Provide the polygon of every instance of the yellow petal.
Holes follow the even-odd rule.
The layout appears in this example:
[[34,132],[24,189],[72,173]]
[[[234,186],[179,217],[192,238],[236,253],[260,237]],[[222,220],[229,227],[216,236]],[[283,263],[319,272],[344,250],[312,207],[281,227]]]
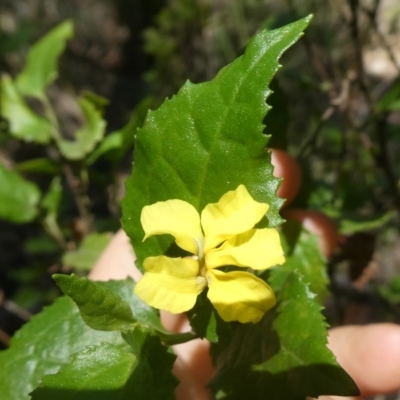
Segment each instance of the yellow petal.
[[214,268],[225,265],[234,265],[244,267],[250,267],[256,270],[261,270],[266,269],[278,264],[283,264],[285,260],[278,232],[274,229],[253,229],[245,233],[234,236],[223,243],[219,248],[211,250],[206,254],[206,264],[207,268]]
[[206,285],[205,278],[197,276],[199,268],[199,262],[191,258],[171,258],[163,256],[145,258],[143,266],[146,272],[136,285],[134,293],[144,301],[155,308],[166,310],[172,313],[180,313],[193,308],[198,294],[203,290]]
[[153,235],[168,234],[175,236],[177,245],[183,249],[195,254],[199,255],[199,249],[203,249],[203,236],[200,224],[200,217],[196,209],[190,204],[182,200],[175,199],[162,202],[160,202],[144,207],[141,214],[141,220],[142,226],[145,232],[145,236],[144,240]]
[[244,323],[250,322],[255,323],[259,321],[268,309],[272,308],[275,304],[275,297],[273,292],[269,286],[263,281],[252,274],[247,272],[235,271],[225,273],[216,269],[207,271],[207,277],[209,286],[208,297],[216,309],[218,313],[224,321],[238,321]]
[[231,191],[222,196],[218,203],[208,204],[201,213],[201,221],[205,237],[205,253],[220,244],[223,241],[233,236],[247,231],[254,227],[254,225],[260,221],[269,208],[268,204],[256,202],[250,195],[244,185],[240,185],[235,191]]

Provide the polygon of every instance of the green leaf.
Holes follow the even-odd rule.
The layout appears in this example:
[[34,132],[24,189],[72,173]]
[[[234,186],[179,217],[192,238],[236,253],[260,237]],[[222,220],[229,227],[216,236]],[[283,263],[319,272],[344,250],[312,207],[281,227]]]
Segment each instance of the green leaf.
[[89,271],[92,269],[101,253],[106,247],[110,240],[110,235],[107,233],[92,233],[85,237],[77,250],[72,250],[65,252],[62,258],[63,264],[74,268],[78,270]]
[[110,344],[106,343],[99,346],[92,346],[84,351],[74,355],[70,364],[56,374],[43,377],[43,383],[32,394],[32,399],[37,400],[57,399],[62,400],[72,399],[77,400],[102,400],[116,399],[123,400],[139,399],[154,400],[166,400],[175,398],[174,391],[177,382],[171,371],[175,359],[174,355],[168,352],[168,348],[161,345],[159,338],[150,336],[148,332],[138,329],[128,332],[124,335],[132,343],[133,353],[128,353]]
[[17,172],[6,169],[3,165],[0,164],[0,218],[16,223],[26,223],[34,220],[38,212],[38,207],[37,209],[41,194],[39,188],[34,183],[24,180]]
[[68,160],[79,160],[84,158],[86,154],[90,153],[96,145],[104,136],[106,123],[102,118],[102,114],[94,103],[85,98],[80,98],[79,103],[85,117],[86,121],[85,125],[76,132],[74,141],[69,141],[62,139],[57,142],[60,151]]
[[400,276],[399,275],[392,277],[388,282],[383,285],[376,286],[376,290],[378,294],[390,304],[393,305],[398,305],[400,302]]
[[[328,294],[328,285],[329,281],[327,271],[326,260],[321,253],[317,236],[304,229],[300,223],[296,221],[288,221],[283,227],[283,233],[281,240],[286,256],[286,260],[284,264],[278,268],[283,272],[279,276],[285,281],[284,271],[288,275],[293,271],[297,270],[301,274],[308,285],[312,293],[316,294],[319,301],[322,305]],[[277,284],[277,278],[274,283]]]
[[61,200],[62,196],[62,192],[61,177],[55,177],[52,181],[49,188],[48,192],[41,202],[41,206],[47,211],[48,215],[52,217],[52,218],[56,218]]
[[32,96],[41,99],[45,97],[45,88],[57,78],[57,62],[59,57],[65,48],[67,40],[73,36],[74,30],[72,21],[66,21],[54,28],[31,48],[25,68],[18,76],[16,80],[16,85],[18,89],[22,94]]
[[150,96],[143,99],[135,108],[127,124],[121,129],[111,133],[104,138],[96,149],[95,149],[85,162],[89,165],[93,164],[98,158],[107,154],[113,154],[113,160],[121,160],[129,148],[133,146],[135,136],[137,128],[143,125],[144,120],[150,105],[154,103],[154,99]]
[[212,380],[211,387],[219,399],[244,399],[242,398],[277,400],[285,399],[304,400],[307,396],[316,397],[323,395],[351,396],[360,394],[355,383],[337,363],[334,356],[326,346],[327,325],[320,312],[321,306],[317,304],[304,281],[296,271],[287,275],[286,271],[277,268],[272,274],[271,284],[274,289],[276,279],[281,286],[282,273],[286,279],[277,295],[277,306],[266,314],[259,324],[237,324],[231,339],[216,360],[216,374]]
[[[60,367],[69,363],[70,357],[73,353],[84,350],[86,346],[109,342],[121,347],[126,347],[126,343],[122,339],[119,332],[106,332],[94,330],[88,327],[80,316],[78,308],[69,297],[64,296],[35,316],[15,334],[11,342],[11,347],[7,350],[0,352],[0,395],[5,399],[29,400],[28,393],[38,386],[39,380],[43,375],[57,372]],[[131,299],[133,285],[131,280],[125,281],[112,281],[103,283],[104,286],[117,292],[125,299]]]
[[73,274],[69,276],[67,275],[57,274],[52,277],[64,293],[71,297],[78,306],[82,317],[86,324],[93,329],[99,330],[110,331],[127,329],[135,321],[129,304],[125,301],[119,295],[97,283],[91,281],[86,278],[80,278]]
[[10,77],[6,75],[1,76],[0,104],[1,102],[0,112],[3,117],[9,121],[9,128],[11,135],[19,139],[24,140],[29,142],[33,141],[42,144],[47,144],[51,138],[51,125],[49,121],[33,112],[28,106],[20,94],[19,94]]
[[361,213],[348,212],[346,213],[341,213],[339,216],[339,231],[343,234],[347,235],[370,230],[376,229],[381,227],[393,219],[393,213],[391,212],[366,216],[359,214]]
[[42,173],[52,175],[52,176],[61,173],[61,169],[59,165],[53,161],[47,158],[37,158],[35,159],[31,159],[20,163],[15,166],[15,170],[22,173],[27,172]]
[[263,133],[262,121],[268,109],[265,100],[270,93],[268,86],[272,78],[279,68],[278,59],[285,50],[296,42],[312,18],[308,17],[277,30],[260,32],[249,44],[244,55],[220,71],[214,80],[195,85],[187,81],[176,96],[168,100],[155,112],[149,111],[143,128],[138,131],[135,147],[135,164],[133,172],[126,185],[126,196],[123,202],[123,227],[135,245],[139,268],[145,257],[165,253],[173,241],[170,237],[152,237],[142,243],[144,234],[139,221],[143,206],[170,199],[183,199],[200,211],[209,203],[217,202],[223,194],[244,184],[255,199],[270,205],[264,225],[275,227],[282,221],[278,211],[283,202],[275,194],[280,181],[274,177],[269,153],[265,149],[268,139]]
[[140,326],[136,327],[127,331],[122,333],[123,337],[132,348],[134,353],[138,358],[138,366],[135,372],[139,375],[147,378],[138,380],[134,391],[131,398],[155,400],[160,399],[175,399],[174,390],[177,384],[177,380],[171,373],[172,367],[176,358],[174,354],[169,351],[168,347],[161,344],[159,337],[151,335],[148,330]]
[[223,338],[230,335],[231,329],[231,324],[222,320],[209,300],[208,300],[206,291],[203,291],[197,298],[194,308],[187,312],[191,327],[198,337],[205,338],[212,343],[218,343]]
[[104,343],[99,346],[90,346],[85,350],[72,356],[71,362],[57,373],[53,375],[43,376],[41,385],[31,393],[32,399],[37,400],[47,400],[51,399],[64,400],[72,399],[77,400],[106,400],[110,399],[129,400],[133,399],[132,392],[137,391],[136,383],[133,378],[138,364],[137,358],[132,354],[123,351],[115,346],[108,343]]
[[63,241],[63,235],[61,231],[57,222],[59,207],[62,197],[62,190],[61,179],[59,176],[52,179],[48,192],[41,202],[41,207],[46,210],[46,215],[43,220],[43,223],[48,232],[50,232],[53,237],[56,237]]

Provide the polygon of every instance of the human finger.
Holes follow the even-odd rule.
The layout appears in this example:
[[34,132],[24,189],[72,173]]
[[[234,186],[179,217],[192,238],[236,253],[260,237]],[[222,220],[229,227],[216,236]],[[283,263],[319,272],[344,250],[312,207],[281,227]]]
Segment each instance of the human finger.
[[[329,342],[328,346],[336,356],[339,363],[355,381],[361,392],[362,398],[374,395],[391,393],[400,390],[400,326],[389,323],[383,323],[364,326],[345,326],[332,329],[329,334]],[[318,399],[321,400],[353,400],[357,398],[325,396]]]
[[292,209],[290,210],[286,210],[282,212],[282,216],[286,219],[293,219],[299,221],[308,230],[318,236],[319,243],[322,253],[327,257],[332,255],[340,239],[336,225],[333,220],[321,212],[313,210]]
[[283,179],[278,189],[277,194],[280,197],[286,199],[283,207],[285,207],[291,203],[296,196],[300,188],[302,179],[301,169],[296,160],[285,151],[278,149],[272,149],[271,162],[274,167],[273,176]]
[[130,243],[130,240],[124,231],[121,229],[115,234],[114,234],[107,246],[88,275],[90,279],[101,281],[106,281],[112,279],[124,279],[129,276],[133,278],[135,281],[139,280],[142,275],[135,265],[136,256]]

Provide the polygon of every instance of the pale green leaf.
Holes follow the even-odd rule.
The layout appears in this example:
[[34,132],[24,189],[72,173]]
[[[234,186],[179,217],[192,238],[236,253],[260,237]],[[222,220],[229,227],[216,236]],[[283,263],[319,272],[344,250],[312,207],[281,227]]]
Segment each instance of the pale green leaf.
[[75,141],[70,141],[63,139],[59,139],[57,143],[60,151],[67,159],[74,160],[81,160],[94,149],[96,145],[104,136],[106,123],[102,118],[102,113],[92,102],[85,98],[81,98],[79,103],[84,115],[86,121],[83,127],[80,128],[75,134]]
[[354,396],[359,394],[357,387],[350,377],[337,363],[334,356],[326,346],[327,326],[321,313],[321,306],[317,303],[305,282],[296,271],[291,273],[277,268],[272,272],[271,286],[275,289],[275,279],[279,282],[280,289],[277,295],[277,305],[257,324],[237,324],[231,338],[225,343],[216,360],[216,373],[210,384],[218,399],[241,400],[245,398],[276,400],[286,399],[303,400],[308,396],[317,397],[322,395]]
[[0,163],[0,218],[16,223],[25,223],[34,220],[37,215],[38,211],[37,207],[41,196],[40,189],[33,183],[25,180],[16,171],[9,170]]
[[54,28],[32,47],[28,55],[26,66],[16,79],[16,85],[18,89],[22,94],[36,97],[41,99],[45,97],[45,88],[57,78],[57,62],[59,57],[65,48],[67,40],[73,36],[74,30],[72,21],[66,21]]
[[41,206],[46,209],[47,213],[53,217],[57,217],[59,207],[62,197],[62,192],[61,177],[54,177],[50,185],[49,189],[46,195],[41,202]]
[[129,304],[125,301],[117,294],[98,283],[90,281],[86,278],[80,278],[73,274],[69,276],[67,275],[57,274],[52,277],[64,293],[72,298],[79,308],[82,317],[86,324],[93,329],[107,331],[111,331],[127,329],[135,321]]
[[30,142],[36,142],[42,144],[47,144],[51,138],[51,125],[48,120],[38,115],[29,108],[23,98],[19,93],[10,77],[6,75],[1,76],[0,99],[0,104],[1,102],[0,112],[3,117],[9,121],[9,130],[12,136]]
[[380,228],[387,223],[392,220],[394,216],[393,212],[387,212],[385,213],[366,216],[361,215],[358,213],[350,212],[342,213],[339,217],[338,224],[339,222],[339,231],[343,234],[348,235],[356,233],[375,229]]
[[150,255],[164,254],[173,241],[170,237],[152,237],[142,243],[144,235],[140,222],[141,209],[145,206],[160,201],[177,198],[187,201],[200,211],[209,203],[217,202],[223,194],[243,184],[257,201],[268,203],[270,207],[262,225],[274,227],[282,222],[278,212],[283,201],[275,195],[280,181],[274,177],[269,153],[265,149],[269,138],[264,135],[262,121],[268,109],[265,100],[271,92],[268,85],[279,68],[278,60],[282,53],[299,39],[311,18],[306,18],[274,31],[262,31],[251,40],[243,56],[221,70],[214,80],[197,85],[187,82],[173,98],[165,101],[157,111],[149,111],[143,127],[138,132],[135,147],[135,164],[132,175],[127,181],[126,197],[123,202],[123,225],[134,244],[140,267],[143,259]]
[[64,265],[75,268],[77,270],[88,271],[92,269],[100,255],[110,241],[110,235],[107,233],[91,233],[84,238],[80,245],[78,249],[65,252],[62,258],[62,261]]

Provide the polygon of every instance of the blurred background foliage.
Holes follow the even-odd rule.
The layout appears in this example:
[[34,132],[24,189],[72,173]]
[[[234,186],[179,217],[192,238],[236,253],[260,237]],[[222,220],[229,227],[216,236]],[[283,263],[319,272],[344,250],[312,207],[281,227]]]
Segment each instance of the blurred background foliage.
[[[118,230],[124,178],[130,173],[135,129],[142,123],[148,108],[156,108],[166,96],[172,96],[186,80],[201,82],[212,78],[218,70],[241,54],[249,39],[259,29],[280,27],[312,12],[315,17],[305,36],[282,59],[283,67],[273,82],[274,93],[267,102],[274,107],[265,118],[266,132],[271,135],[270,147],[286,149],[302,166],[303,184],[301,192],[291,207],[321,210],[334,219],[342,235],[341,246],[326,264],[332,279],[332,295],[327,307],[327,315],[331,324],[358,323],[386,320],[400,321],[400,247],[399,228],[400,206],[400,6],[397,0],[289,0],[278,2],[270,0],[55,0],[3,0],[0,5],[0,67],[2,72],[0,138],[0,343],[6,348],[10,335],[30,316],[58,295],[49,275],[60,271],[86,274],[109,239],[110,233]],[[59,76],[50,76],[39,95],[22,79],[29,54],[39,40],[62,22],[66,44],[56,64]],[[28,131],[17,127],[24,122],[40,124],[39,132],[50,132],[44,138],[30,137]],[[9,104],[21,106],[27,118],[12,117]],[[79,132],[89,133],[90,141],[86,143]]]

